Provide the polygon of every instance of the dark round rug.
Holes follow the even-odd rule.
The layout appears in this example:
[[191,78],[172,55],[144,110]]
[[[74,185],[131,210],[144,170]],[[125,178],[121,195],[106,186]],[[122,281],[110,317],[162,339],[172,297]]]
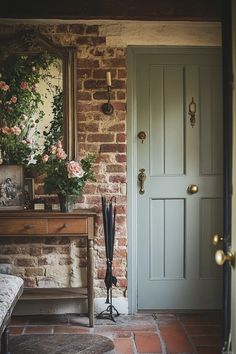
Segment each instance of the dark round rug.
[[114,345],[112,341],[108,338],[100,335],[86,334],[57,334],[51,335],[37,334],[39,335],[34,334],[32,335],[28,335],[14,336],[10,337],[9,346],[9,350],[11,354],[77,354],[81,353],[86,354],[109,354],[113,353]]

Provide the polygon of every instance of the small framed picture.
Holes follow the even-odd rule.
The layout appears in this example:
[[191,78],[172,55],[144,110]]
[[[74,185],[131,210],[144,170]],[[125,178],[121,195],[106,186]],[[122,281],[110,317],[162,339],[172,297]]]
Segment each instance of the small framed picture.
[[22,165],[0,165],[0,210],[9,209],[24,209],[24,195],[23,191],[24,181],[24,169]]
[[24,180],[24,187],[23,185],[24,193],[24,208],[27,209],[31,209],[33,206],[33,201],[35,197],[34,190],[34,178],[29,178],[25,177]]

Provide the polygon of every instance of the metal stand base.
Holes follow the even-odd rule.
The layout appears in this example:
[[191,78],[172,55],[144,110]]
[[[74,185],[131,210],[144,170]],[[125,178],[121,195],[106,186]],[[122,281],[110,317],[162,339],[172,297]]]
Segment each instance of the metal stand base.
[[112,322],[116,322],[113,315],[113,309],[116,313],[115,315],[117,318],[120,314],[117,310],[113,305],[109,305],[106,310],[103,311],[99,314],[97,316],[98,319],[108,319],[114,321]]
[[[109,297],[107,298],[106,303],[109,303],[108,307],[95,317],[98,319],[108,319],[114,321],[112,322],[116,322],[114,318],[114,316],[118,317],[120,314],[116,308],[112,305],[112,287],[110,290],[110,303],[109,301]],[[113,309],[116,313],[114,315],[113,311]]]

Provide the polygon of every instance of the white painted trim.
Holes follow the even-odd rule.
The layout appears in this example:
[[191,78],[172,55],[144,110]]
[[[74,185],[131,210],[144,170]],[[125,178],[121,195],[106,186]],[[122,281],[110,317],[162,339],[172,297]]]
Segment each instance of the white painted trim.
[[127,220],[128,242],[128,309],[129,313],[135,313],[137,310],[137,205],[136,201],[137,185],[137,142],[136,138],[137,134],[136,105],[136,74],[135,76],[136,68],[135,57],[133,47],[128,48],[127,77],[127,147],[128,145],[127,154],[127,177],[128,181],[127,196]]

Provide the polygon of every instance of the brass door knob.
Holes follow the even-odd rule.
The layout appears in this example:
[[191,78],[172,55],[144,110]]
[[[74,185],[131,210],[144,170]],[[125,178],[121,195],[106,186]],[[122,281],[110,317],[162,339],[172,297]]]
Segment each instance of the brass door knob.
[[217,234],[216,234],[212,236],[212,244],[216,246],[217,245],[221,242],[222,242],[224,238],[221,236]]
[[227,261],[229,261],[230,262],[232,266],[234,266],[235,260],[235,252],[231,251],[228,251],[226,255],[223,250],[218,250],[215,255],[215,260],[217,264],[221,266]]
[[187,191],[189,194],[194,194],[198,192],[198,190],[199,190],[197,185],[192,184],[188,186]]

